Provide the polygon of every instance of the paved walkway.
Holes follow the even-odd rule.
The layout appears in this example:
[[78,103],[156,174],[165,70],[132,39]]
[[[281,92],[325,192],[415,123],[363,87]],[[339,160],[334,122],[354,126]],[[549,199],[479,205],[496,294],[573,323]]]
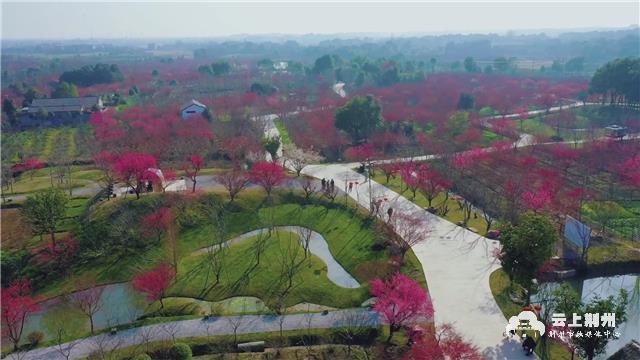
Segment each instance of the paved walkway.
[[374,312],[362,309],[347,309],[330,312],[325,316],[319,313],[309,314],[294,314],[281,316],[269,315],[252,315],[221,317],[213,318],[209,320],[197,319],[150,325],[121,331],[114,335],[104,334],[91,337],[56,346],[38,349],[16,355],[10,355],[7,359],[16,360],[43,360],[66,359],[58,349],[62,348],[65,352],[70,349],[70,359],[84,358],[94,351],[106,351],[136,345],[143,345],[148,342],[202,336],[233,335],[235,327],[238,334],[243,334],[279,331],[282,319],[282,330],[302,330],[310,328],[315,329],[351,326],[376,326],[380,324],[380,320]]
[[[305,245],[303,237],[308,234],[308,251],[322,260],[327,266],[327,278],[332,282],[338,286],[346,288],[357,288],[361,286],[356,279],[352,277],[332,255],[327,242],[325,238],[319,233],[310,229],[299,226],[274,226],[273,230],[280,230],[290,232],[299,236],[300,245],[304,248]],[[203,248],[194,252],[199,254],[206,253],[211,250],[215,251],[221,246],[228,247],[242,242],[247,239],[269,232],[269,228],[261,228],[244,233],[219,245],[215,245]]]
[[[489,275],[500,266],[491,254],[499,246],[497,241],[490,240],[445,220],[422,209],[409,200],[372,180],[371,185],[371,195],[373,200],[386,199],[380,212],[380,217],[386,218],[386,210],[390,207],[397,213],[407,214],[420,220],[422,226],[429,228],[430,234],[425,241],[412,248],[421,263],[428,283],[430,295],[435,311],[434,319],[437,324],[450,323],[454,325],[457,331],[481,349],[489,359],[514,359],[525,358],[519,342],[515,340],[505,340],[503,334],[507,321],[498,307],[492,295],[489,285]],[[336,186],[344,190],[346,177],[350,181],[357,181],[362,184],[348,194],[364,208],[369,208],[369,184],[364,176],[343,165],[317,165],[305,167],[303,174],[320,178],[333,178]]]

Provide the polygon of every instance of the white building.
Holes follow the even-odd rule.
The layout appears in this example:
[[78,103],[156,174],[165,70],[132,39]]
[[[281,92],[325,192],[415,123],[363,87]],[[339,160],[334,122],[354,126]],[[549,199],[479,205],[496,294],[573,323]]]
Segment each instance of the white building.
[[200,114],[202,114],[207,108],[207,106],[201,103],[196,100],[192,99],[192,100],[182,106],[180,111],[182,119],[186,119],[193,115]]

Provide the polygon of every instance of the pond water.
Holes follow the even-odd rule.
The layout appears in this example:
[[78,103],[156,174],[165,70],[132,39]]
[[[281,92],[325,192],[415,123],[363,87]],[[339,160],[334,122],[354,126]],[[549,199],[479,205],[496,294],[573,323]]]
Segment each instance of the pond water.
[[[571,279],[566,281],[576,289],[581,296],[582,302],[588,302],[597,296],[601,298],[605,298],[609,296],[617,297],[621,289],[625,289],[629,295],[629,303],[627,306],[627,320],[621,324],[617,324],[616,330],[621,334],[620,338],[610,340],[607,346],[605,353],[598,358],[601,359],[606,359],[632,340],[640,341],[640,276],[637,274],[628,274],[626,275],[611,276],[585,279]],[[560,283],[554,282],[541,284],[541,288],[551,290],[559,286]],[[532,302],[536,301],[534,295]]]
[[[88,317],[64,302],[60,296],[40,303],[40,310],[28,316],[23,332],[24,336],[23,341],[26,341],[26,335],[33,331],[42,331],[45,336],[45,341],[55,339],[58,329],[62,328],[67,335],[82,335],[88,332],[90,328]],[[97,330],[131,322],[143,314],[146,303],[145,299],[134,291],[129,283],[118,283],[105,286],[101,296],[101,307],[94,316],[94,325]]]

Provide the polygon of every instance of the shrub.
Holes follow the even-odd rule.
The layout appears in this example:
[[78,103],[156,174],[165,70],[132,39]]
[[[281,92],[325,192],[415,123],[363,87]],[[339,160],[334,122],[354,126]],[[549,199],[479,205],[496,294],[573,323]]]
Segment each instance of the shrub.
[[42,332],[38,331],[34,331],[30,333],[29,333],[27,337],[28,340],[30,344],[34,347],[41,343],[44,338],[44,334]]
[[187,360],[192,358],[192,352],[190,346],[184,343],[176,343],[170,348],[169,352],[170,358],[173,360]]
[[135,356],[130,360],[152,360],[152,359],[148,354],[144,353],[142,354],[140,354]]

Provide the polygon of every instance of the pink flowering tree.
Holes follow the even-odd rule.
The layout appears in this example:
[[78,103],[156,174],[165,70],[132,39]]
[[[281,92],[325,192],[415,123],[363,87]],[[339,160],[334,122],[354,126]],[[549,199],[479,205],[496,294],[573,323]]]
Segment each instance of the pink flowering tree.
[[142,272],[134,276],[132,280],[132,286],[138,291],[146,294],[149,301],[159,301],[162,310],[163,306],[163,298],[171,283],[175,277],[175,272],[173,268],[166,264],[161,264],[156,267],[148,271]]
[[15,280],[9,287],[1,289],[1,303],[0,307],[2,324],[2,336],[9,339],[13,345],[15,351],[17,350],[22,334],[27,316],[32,313],[38,310],[38,306],[35,300],[31,295],[31,281],[27,279]]
[[188,177],[192,183],[192,192],[195,192],[198,172],[201,170],[204,165],[204,161],[200,156],[196,155],[192,155],[189,160],[189,164],[184,166],[183,169]]
[[415,163],[411,162],[407,162],[400,164],[399,172],[403,182],[412,193],[412,199],[415,199],[416,193],[419,186],[419,182],[416,173],[417,167]]
[[249,180],[264,188],[267,193],[267,197],[270,198],[273,188],[281,184],[285,178],[285,173],[283,167],[277,163],[269,162],[261,162],[254,164],[249,173]]
[[376,152],[372,144],[367,143],[363,143],[363,144],[356,146],[351,147],[346,150],[344,154],[346,159],[349,161],[355,161],[359,162],[363,165],[367,165],[365,163],[368,159],[372,159],[376,154]]
[[480,360],[484,359],[478,348],[456,332],[452,325],[448,324],[442,324],[436,329],[431,328],[427,329],[419,329],[413,339],[413,344],[410,351],[405,358],[407,360],[425,360],[448,359],[471,360]]
[[419,283],[400,273],[397,273],[387,280],[378,279],[374,279],[371,284],[371,294],[377,298],[373,308],[390,326],[390,332],[386,342],[389,342],[396,331],[406,325],[427,319],[433,316],[433,306],[426,290],[421,287]]
[[138,200],[145,181],[153,181],[155,178],[155,174],[149,169],[154,169],[157,167],[156,158],[152,155],[141,153],[127,153],[120,157],[113,165],[113,170],[117,177],[117,179],[124,183],[134,191]]

